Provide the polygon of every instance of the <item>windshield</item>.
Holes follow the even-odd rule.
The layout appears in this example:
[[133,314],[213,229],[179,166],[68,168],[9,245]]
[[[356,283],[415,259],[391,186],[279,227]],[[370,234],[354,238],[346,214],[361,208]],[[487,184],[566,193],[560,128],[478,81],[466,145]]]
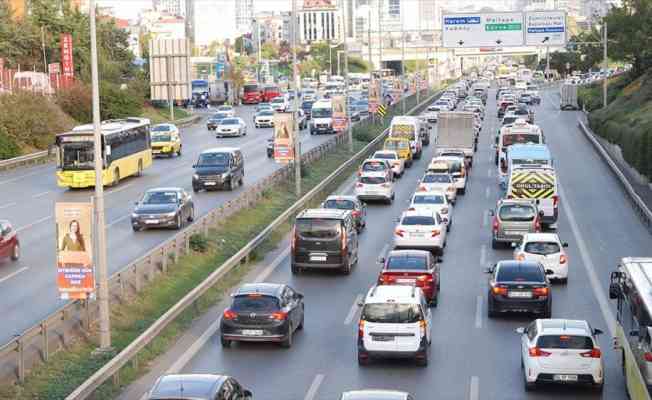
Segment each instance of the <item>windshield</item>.
[[350,200],[338,199],[329,199],[324,203],[323,208],[334,209],[347,210],[351,210],[355,209],[355,204],[354,202]]
[[509,205],[504,205],[500,207],[499,214],[500,219],[504,221],[532,221],[536,215],[536,211],[534,207],[528,205],[514,204]]
[[259,313],[267,313],[279,310],[279,303],[277,298],[270,296],[254,294],[249,295],[238,295],[233,298],[233,303],[230,308],[234,311],[238,312]]
[[422,182],[425,183],[451,183],[452,181],[451,177],[449,175],[439,174],[428,174],[423,177]]
[[311,112],[313,118],[329,118],[332,116],[332,112],[331,108],[325,108],[321,107],[319,108],[313,108]]
[[517,143],[524,143],[541,144],[541,136],[537,134],[522,134],[508,134],[502,135],[502,141],[503,147],[511,145]]
[[65,144],[61,146],[62,152],[61,166],[63,170],[70,169],[94,169],[94,149],[93,142],[74,142],[76,143]]
[[537,340],[537,347],[545,349],[562,349],[585,350],[589,350],[593,349],[593,342],[591,338],[587,336],[563,335],[542,335]]
[[370,161],[363,163],[362,170],[362,171],[369,172],[383,171],[387,169],[385,163],[377,161]]
[[373,158],[394,160],[398,158],[396,154],[394,153],[375,153]]
[[156,125],[151,128],[151,132],[167,132],[171,131],[171,127],[168,125]]
[[153,191],[145,193],[145,194],[141,203],[150,205],[163,204],[175,204],[177,201],[177,192],[173,191]]
[[200,154],[198,163],[196,164],[199,166],[228,166],[230,158],[230,153],[204,153]]
[[527,282],[545,282],[543,272],[539,267],[531,265],[524,265],[506,265],[500,266],[496,277],[496,281],[501,282],[516,282],[520,281]]
[[405,226],[416,225],[422,225],[429,226],[436,225],[435,220],[433,217],[429,216],[404,216],[401,222],[401,225],[407,225]]
[[385,148],[390,149],[404,149],[409,148],[409,143],[405,141],[394,141],[390,140],[385,142]]
[[413,199],[413,203],[416,204],[443,204],[445,203],[444,196],[442,195],[415,195]]
[[414,140],[415,128],[413,125],[405,124],[396,124],[391,126],[391,132],[390,136],[411,138],[409,139]]
[[373,323],[415,323],[421,321],[423,318],[420,308],[417,304],[378,303],[376,304],[366,304],[363,309],[361,316],[362,320]]
[[339,237],[341,228],[341,223],[339,220],[323,219],[312,219],[298,219],[295,224],[297,233],[303,238],[314,239],[330,239]]
[[544,255],[554,254],[559,253],[561,249],[558,243],[554,242],[528,242],[524,247],[524,251],[531,254]]
[[412,270],[428,270],[428,266],[427,264],[426,257],[422,256],[413,256],[411,255],[407,256],[401,255],[396,256],[390,256],[386,264],[386,270],[403,270],[407,269]]
[[360,178],[360,182],[364,184],[381,184],[386,182],[385,177],[379,176],[381,177],[369,176],[364,176]]
[[228,118],[227,119],[223,119],[221,122],[222,125],[236,125],[240,122],[236,119],[232,119]]
[[225,118],[229,116],[225,113],[217,113],[212,116],[213,120],[214,119],[220,120]]
[[502,123],[502,125],[514,124],[513,123],[519,118],[514,116],[515,117],[504,117]]
[[259,112],[259,116],[273,116],[274,114],[274,112],[270,110],[263,110]]
[[152,142],[167,142],[171,141],[171,135],[169,134],[152,133],[151,138]]
[[254,92],[258,92],[259,90],[259,89],[258,85],[244,85],[244,89],[243,87],[244,93]]

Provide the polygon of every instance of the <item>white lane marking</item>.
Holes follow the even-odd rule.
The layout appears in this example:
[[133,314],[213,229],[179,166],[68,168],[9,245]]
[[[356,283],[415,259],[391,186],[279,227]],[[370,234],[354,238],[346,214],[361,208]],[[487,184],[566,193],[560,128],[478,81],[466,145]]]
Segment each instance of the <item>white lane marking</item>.
[[324,376],[323,374],[317,374],[313,380],[311,385],[309,389],[304,398],[304,400],[312,400],[314,399],[321,384],[323,382]]
[[353,320],[356,315],[359,308],[358,303],[362,301],[363,300],[363,296],[362,294],[358,294],[354,300],[354,302],[347,316],[344,321],[344,324],[347,325],[351,324]]
[[27,177],[35,175],[43,172],[50,168],[44,168],[20,176],[12,178],[2,181],[0,181],[0,185],[10,183],[21,180]]
[[490,197],[491,191],[490,187],[487,187],[485,191],[485,195],[488,200]]
[[117,193],[122,191],[134,185],[134,183],[128,183],[130,184],[125,184],[121,186],[111,190],[106,191],[106,193],[107,195]]
[[30,228],[38,224],[46,221],[54,217],[51,215],[49,215],[26,225],[22,227],[17,228],[16,231],[19,232]]
[[33,198],[37,198],[42,197],[52,192],[50,191],[44,191],[46,192],[39,193],[32,196]]
[[3,209],[11,207],[17,204],[18,203],[13,202],[11,203],[10,203],[3,205],[0,206],[0,209]]
[[475,376],[472,376],[471,379],[470,383],[469,398],[471,400],[479,400],[479,377]]
[[487,246],[484,244],[481,245],[480,254],[480,265],[483,266],[486,264]]
[[116,224],[130,217],[131,215],[132,214],[128,214],[123,216],[122,216],[107,224],[107,227],[111,227]]
[[27,267],[23,267],[6,276],[0,279],[0,283],[2,283],[27,270],[29,268]]
[[261,272],[253,281],[257,283],[264,282],[275,269],[281,264],[283,260],[289,256],[290,252],[290,247],[288,246],[272,261],[270,265],[264,268]]
[[475,324],[475,328],[479,328],[478,329],[482,328],[482,318],[483,300],[483,296],[479,295],[478,294],[476,303]]
[[487,227],[488,226],[489,216],[489,211],[487,210],[485,210],[483,214],[483,227]]
[[[568,218],[571,229],[576,239],[578,248],[582,259],[582,263],[587,273],[592,289],[600,307],[604,319],[610,332],[611,336],[615,336],[616,320],[609,307],[609,303],[603,290],[599,279],[596,274],[594,265],[587,247],[577,223],[571,207],[567,201],[562,201],[562,206]],[[561,184],[559,184],[559,193],[562,199],[568,199],[565,194]]]

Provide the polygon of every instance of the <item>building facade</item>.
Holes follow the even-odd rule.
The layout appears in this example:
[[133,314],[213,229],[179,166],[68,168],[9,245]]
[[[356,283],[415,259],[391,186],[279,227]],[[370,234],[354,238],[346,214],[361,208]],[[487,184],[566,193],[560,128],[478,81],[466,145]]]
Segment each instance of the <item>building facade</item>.
[[159,12],[164,13],[175,16],[184,16],[186,11],[185,6],[185,0],[153,0],[153,8]]
[[343,24],[341,12],[335,8],[311,8],[307,9],[302,9],[298,11],[298,41],[303,44],[325,41],[334,42],[340,42],[343,38]]
[[249,31],[254,14],[254,0],[235,0],[235,18],[236,28],[239,34],[243,34]]

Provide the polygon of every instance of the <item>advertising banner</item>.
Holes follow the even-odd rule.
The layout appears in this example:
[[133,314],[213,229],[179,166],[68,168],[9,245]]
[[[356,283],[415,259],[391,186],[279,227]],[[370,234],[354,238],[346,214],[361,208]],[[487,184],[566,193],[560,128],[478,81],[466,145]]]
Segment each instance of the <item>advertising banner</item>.
[[55,209],[56,225],[57,260],[57,283],[61,299],[86,299],[93,296],[95,288],[95,280],[94,276],[92,226],[93,210],[91,203],[56,203]]
[[347,129],[347,122],[346,101],[345,97],[341,95],[337,95],[332,97],[333,117],[333,129],[337,132],[341,132]]
[[368,99],[369,113],[376,113],[377,111],[378,105],[380,101],[380,80],[374,77],[372,77],[369,83],[368,90]]
[[74,78],[73,50],[72,35],[69,33],[62,33],[60,36],[61,56],[62,70],[62,86],[67,87],[73,82]]
[[503,47],[524,46],[524,14],[520,12],[501,12],[499,13],[487,13],[443,14],[442,19],[442,42],[444,48],[473,48],[498,46]]
[[281,163],[287,163],[294,160],[294,117],[292,112],[278,112],[274,114],[274,160]]
[[531,12],[527,12],[525,17],[526,25],[525,41],[528,46],[544,45],[547,46],[562,46],[566,45],[566,13],[563,11],[535,11]]
[[4,58],[0,58],[0,90],[4,88]]

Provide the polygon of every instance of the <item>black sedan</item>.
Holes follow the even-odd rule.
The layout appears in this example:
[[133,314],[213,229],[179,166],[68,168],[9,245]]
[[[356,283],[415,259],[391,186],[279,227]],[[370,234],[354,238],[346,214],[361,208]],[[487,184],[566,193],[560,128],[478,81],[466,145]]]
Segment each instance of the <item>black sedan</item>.
[[366,205],[355,196],[333,195],[327,198],[325,202],[322,203],[321,208],[333,209],[348,210],[352,212],[353,219],[355,222],[358,233],[362,231],[366,225]]
[[257,283],[253,284],[245,284],[232,295],[232,303],[223,313],[220,324],[220,334],[222,346],[227,348],[235,341],[268,342],[277,342],[283,347],[287,348],[291,347],[295,330],[303,330],[304,322],[304,307],[303,296],[287,285],[270,283]]
[[228,113],[219,112],[208,118],[207,123],[207,129],[210,130],[216,130],[218,126],[221,122],[224,119],[229,117]]
[[551,270],[545,270],[541,263],[530,261],[511,261],[501,261],[485,271],[490,274],[488,289],[488,317],[492,318],[503,312],[523,312],[539,314],[543,318],[551,318],[552,299],[551,286],[547,275],[555,273]]
[[148,190],[137,204],[131,216],[131,223],[134,231],[138,231],[146,228],[155,227],[162,227],[180,229],[186,221],[190,222],[194,220],[194,205],[191,197],[184,189],[175,187],[169,188],[156,188]]

